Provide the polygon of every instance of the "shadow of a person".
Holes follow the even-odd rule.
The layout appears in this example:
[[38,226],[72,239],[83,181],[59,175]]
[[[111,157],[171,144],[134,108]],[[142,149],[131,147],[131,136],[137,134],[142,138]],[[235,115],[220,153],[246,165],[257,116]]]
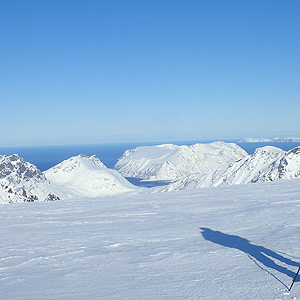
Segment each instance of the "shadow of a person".
[[219,231],[215,231],[208,228],[199,228],[203,231],[201,233],[204,239],[223,246],[236,249],[241,251],[260,262],[266,267],[271,268],[289,276],[294,279],[295,273],[286,268],[281,266],[274,262],[271,258],[275,259],[284,263],[291,266],[299,267],[300,262],[296,262],[277,253],[271,250],[264,247],[251,244],[249,240],[242,238],[238,236],[226,234]]

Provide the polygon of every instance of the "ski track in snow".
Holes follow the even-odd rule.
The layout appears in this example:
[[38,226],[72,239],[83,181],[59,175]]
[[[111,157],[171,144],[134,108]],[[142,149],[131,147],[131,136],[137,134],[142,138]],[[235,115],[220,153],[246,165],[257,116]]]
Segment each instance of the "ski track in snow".
[[110,197],[2,205],[0,213],[1,238],[0,257],[0,299],[20,300],[95,299],[195,299],[284,300],[299,299],[300,281],[295,283],[291,292],[286,291],[292,280],[290,274],[295,274],[300,263],[299,244],[299,212],[300,198],[299,179],[289,181],[199,189],[159,194],[130,194]]

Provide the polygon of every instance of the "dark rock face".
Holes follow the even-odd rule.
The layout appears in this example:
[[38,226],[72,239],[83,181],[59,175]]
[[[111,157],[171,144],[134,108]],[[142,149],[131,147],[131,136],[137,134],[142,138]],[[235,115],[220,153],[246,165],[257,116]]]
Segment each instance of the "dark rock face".
[[15,155],[7,156],[1,156],[0,159],[0,179],[12,175],[26,180],[27,179],[35,178],[38,179],[46,180],[46,179],[43,173],[35,166],[29,163],[24,161],[24,159],[19,157],[18,155],[14,154]]
[[283,157],[280,161],[279,165],[278,166],[278,177],[281,178],[283,177],[286,172],[286,168],[288,164],[288,162],[286,158],[287,157]]
[[29,196],[23,200],[25,201],[23,202],[34,202],[39,200],[37,196],[35,195],[31,195]]
[[46,201],[53,201],[60,200],[60,198],[56,195],[51,193],[49,194],[48,195],[46,199]]

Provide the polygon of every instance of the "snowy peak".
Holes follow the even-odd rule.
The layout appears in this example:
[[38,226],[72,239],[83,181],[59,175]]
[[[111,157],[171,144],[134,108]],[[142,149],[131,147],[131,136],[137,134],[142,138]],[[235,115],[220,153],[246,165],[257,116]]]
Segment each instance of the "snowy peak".
[[285,151],[279,148],[272,146],[264,146],[266,147],[257,148],[254,152],[252,156],[254,157],[258,157],[261,156],[261,157],[265,156],[276,157],[285,153]]
[[215,186],[223,185],[227,185],[256,182],[256,181],[261,180],[260,178],[266,171],[272,163],[284,155],[285,151],[275,147],[269,146],[256,149],[254,153],[250,155],[239,161],[234,162],[233,164],[229,165],[227,169],[223,171],[223,170],[215,174],[212,185]]
[[227,167],[209,175],[194,174],[170,184],[166,187],[153,189],[154,192],[180,190],[194,188],[217,186],[228,185],[232,185],[254,183],[261,181],[266,182],[270,181],[291,179],[300,177],[300,147],[297,147],[287,152],[275,147],[268,146],[266,147],[258,148],[254,153],[232,163]]
[[273,164],[270,166],[270,170],[268,171],[264,177],[268,181],[280,180],[282,179],[284,180],[296,178],[300,177],[300,147],[295,147],[297,148],[292,149],[286,153],[279,159]]
[[52,168],[51,169],[53,173],[69,173],[76,172],[81,169],[88,168],[98,168],[96,167],[106,168],[106,166],[101,162],[99,158],[94,155],[89,157],[81,154],[82,155],[75,156],[68,159],[60,163]]
[[9,203],[58,200],[61,199],[83,197],[99,197],[97,196],[120,194],[138,189],[131,184],[116,171],[108,169],[95,155],[91,156],[79,155],[66,160],[43,173],[37,167],[21,158],[17,154],[9,156],[0,156],[0,203]]
[[9,181],[13,182],[16,180],[29,180],[33,178],[36,180],[46,180],[46,179],[42,172],[36,167],[28,162],[24,161],[24,159],[20,157],[16,154],[14,154],[10,156],[6,156],[4,155],[0,156],[0,177],[1,179],[5,178]]
[[138,147],[132,150],[127,150],[119,160],[114,168],[120,172],[123,176],[139,178],[146,180],[163,180],[174,181],[194,173],[209,174],[217,170],[226,166],[231,162],[249,155],[241,148],[235,144],[231,144],[223,142],[215,142],[208,144],[197,144],[190,146],[179,146],[171,144],[166,144],[154,146],[148,146]]
[[16,154],[10,156],[0,155],[0,203],[32,202],[37,201],[58,200],[59,198],[51,187],[44,174],[34,165],[27,162]]
[[300,147],[297,147],[287,152],[275,147],[267,147],[259,148],[255,151],[253,155],[248,158],[245,162],[243,175],[245,176],[247,173],[248,180],[243,179],[240,173],[235,176],[240,178],[237,180],[233,180],[234,184],[239,183],[245,183],[261,181],[267,181],[282,180],[291,179],[295,178],[300,177]]
[[116,171],[109,169],[101,162],[99,158],[94,155],[92,156],[79,155],[70,158],[64,161],[50,169],[44,172],[49,181],[64,190],[69,192],[69,194],[78,197],[97,197],[105,195],[118,194],[131,191],[136,188],[131,184]]

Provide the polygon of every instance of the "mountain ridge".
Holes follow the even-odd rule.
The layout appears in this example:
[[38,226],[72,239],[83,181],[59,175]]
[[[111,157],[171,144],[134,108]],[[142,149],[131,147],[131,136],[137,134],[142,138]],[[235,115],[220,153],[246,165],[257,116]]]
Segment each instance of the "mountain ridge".
[[222,167],[226,166],[231,162],[244,157],[249,154],[235,143],[216,142],[206,144],[196,144],[189,146],[179,146],[171,144],[165,144],[153,146],[144,146],[125,151],[123,155],[113,168],[118,171],[125,177],[133,177],[149,181],[174,181],[195,173],[209,174]]
[[265,146],[267,147],[257,148],[253,154],[232,163],[225,168],[219,170],[211,174],[206,175],[198,174],[194,174],[172,183],[164,187],[152,188],[152,192],[164,192],[195,188],[210,187],[215,187],[227,185],[231,185],[246,184],[259,182],[267,182],[281,180],[286,180],[300,178],[300,146],[287,151],[271,146]]
[[[144,173],[146,179],[151,180],[167,179],[172,180],[167,185],[148,188],[138,187],[132,184],[120,173],[116,170],[107,168],[96,155],[90,156],[82,155],[74,156],[60,163],[46,171],[41,172],[37,167],[15,154],[10,156],[0,155],[0,204],[9,203],[30,202],[80,198],[99,197],[129,193],[155,193],[207,187],[215,187],[227,185],[234,185],[285,180],[300,178],[300,146],[287,151],[273,146],[267,146],[256,149],[253,154],[249,155],[237,145],[218,142],[208,144],[197,144],[190,146],[179,146],[171,144],[165,144],[154,146],[145,146],[134,149],[126,150],[119,161],[126,159],[132,172],[132,162],[135,167],[133,176]],[[130,158],[135,155],[136,161]]]

